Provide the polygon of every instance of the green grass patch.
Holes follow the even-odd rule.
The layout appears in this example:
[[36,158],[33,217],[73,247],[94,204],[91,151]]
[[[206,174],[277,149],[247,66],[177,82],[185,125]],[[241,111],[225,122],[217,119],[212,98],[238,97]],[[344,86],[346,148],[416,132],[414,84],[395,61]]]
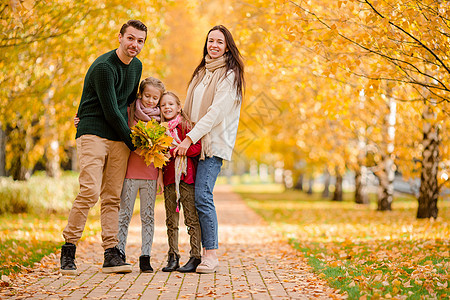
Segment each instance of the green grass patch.
[[2,253],[2,257],[0,257],[0,264],[2,264],[0,271],[1,275],[7,275],[18,272],[24,267],[31,267],[35,262],[39,262],[43,257],[60,249],[62,243],[53,241],[41,241],[25,242],[22,240],[10,239],[2,242],[0,246],[0,252]]
[[[18,272],[24,267],[31,267],[45,256],[58,250],[64,242],[62,232],[67,223],[68,214],[63,215],[59,214],[37,215],[33,214],[8,214],[0,216],[0,276]],[[91,215],[88,218],[82,239],[95,234],[100,231],[100,220],[98,212],[98,208],[94,208]]]
[[319,277],[326,279],[330,285],[340,290],[352,299],[358,299],[362,296],[366,296],[370,299],[401,297],[408,299],[435,298],[449,298],[450,242],[450,228],[449,224],[450,202],[441,199],[438,204],[440,217],[436,220],[419,220],[415,218],[417,210],[417,200],[408,196],[402,196],[394,199],[392,212],[376,212],[376,203],[365,205],[354,204],[351,193],[344,194],[344,202],[336,202],[321,198],[319,194],[308,195],[302,192],[291,191],[262,193],[257,189],[238,190],[248,205],[278,230],[284,234],[294,248],[302,252]]

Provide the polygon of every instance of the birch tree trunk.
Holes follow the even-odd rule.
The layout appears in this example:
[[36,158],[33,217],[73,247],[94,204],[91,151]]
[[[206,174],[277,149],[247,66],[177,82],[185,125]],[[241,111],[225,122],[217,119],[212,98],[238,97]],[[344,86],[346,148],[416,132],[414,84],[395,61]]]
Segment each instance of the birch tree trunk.
[[362,204],[368,204],[369,200],[367,192],[367,171],[365,166],[360,165],[355,171],[355,203]]
[[379,178],[378,205],[377,210],[382,211],[392,210],[392,205],[394,190],[393,182],[395,178],[394,157],[395,123],[396,125],[396,103],[389,95],[388,104],[389,112],[386,119],[386,122],[384,122],[386,129],[385,135],[386,139],[386,147],[385,152],[382,156],[382,164],[381,171],[378,177]]
[[431,122],[436,118],[432,110],[429,106],[425,106],[423,117],[425,121],[423,129],[423,137],[422,144],[423,146],[422,159],[421,182],[419,192],[417,218],[437,218],[438,214],[438,209],[437,204],[439,193],[439,188],[437,174],[438,176],[438,166],[440,158],[439,155],[439,131],[436,125]]
[[329,191],[330,181],[330,172],[329,174],[328,169],[325,169],[324,176],[324,188],[322,194],[322,198],[328,198],[330,193]]
[[338,168],[336,168],[336,177],[335,188],[332,200],[335,201],[342,201],[343,199],[343,188],[342,186],[343,182],[343,178]]
[[384,155],[382,163],[383,164],[382,169],[377,176],[379,180],[378,197],[378,202],[377,211],[388,211],[392,210],[393,192],[393,178],[391,182],[389,175],[388,169],[391,165],[391,159],[386,155]]
[[367,190],[367,179],[366,156],[366,145],[365,138],[363,134],[366,132],[364,128],[359,131],[358,138],[359,142],[358,143],[359,150],[357,160],[358,165],[355,171],[355,203],[362,204],[368,204],[369,200]]
[[310,176],[308,180],[308,189],[307,194],[311,194],[309,195],[313,194],[313,191],[314,179],[313,175],[310,175]]
[[45,116],[44,137],[46,141],[45,152],[45,156],[46,160],[45,164],[46,172],[47,176],[57,178],[61,175],[60,165],[59,144],[55,120],[55,109],[53,103],[53,97],[54,93],[52,88],[50,87],[43,101],[44,105],[46,108],[45,112]]
[[60,177],[61,172],[60,167],[60,157],[58,152],[59,148],[59,143],[57,140],[53,139],[46,147],[45,152],[46,162],[45,166],[46,168],[46,172],[47,176],[56,178]]
[[[366,126],[364,122],[363,122],[357,132],[358,142],[358,146],[357,165],[355,172],[355,203],[362,204],[368,204],[369,200],[367,192],[367,176],[366,159],[367,153],[366,130]],[[359,109],[363,112],[365,105],[365,95],[364,90],[361,90],[359,96]]]

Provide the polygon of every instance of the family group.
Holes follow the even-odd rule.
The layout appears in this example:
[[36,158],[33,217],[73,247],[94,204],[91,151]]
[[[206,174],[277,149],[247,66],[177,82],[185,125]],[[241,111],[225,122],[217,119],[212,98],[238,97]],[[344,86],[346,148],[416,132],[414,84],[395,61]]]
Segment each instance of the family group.
[[[218,245],[218,220],[213,198],[213,189],[224,159],[230,161],[235,143],[245,82],[243,61],[230,31],[222,25],[214,26],[207,34],[200,63],[195,69],[188,85],[187,95],[183,107],[178,95],[166,89],[162,81],[151,76],[141,81],[142,63],[136,56],[142,51],[147,37],[147,28],[140,20],[129,20],[122,27],[118,35],[119,47],[98,57],[88,69],[75,122],[77,128],[76,141],[80,171],[79,178],[80,190],[73,203],[63,235],[65,242],[61,249],[61,274],[77,274],[75,260],[76,246],[82,235],[90,208],[101,198],[102,246],[104,250],[104,261],[102,269],[103,273],[127,273],[132,271],[131,265],[126,262],[126,245],[129,225],[138,191],[140,199],[140,213],[142,228],[142,243],[139,264],[140,272],[154,272],[150,262],[154,230],[154,210],[156,194],[164,194],[168,243],[168,254],[167,265],[161,270],[167,272],[175,271],[184,272],[212,273],[217,271],[219,264],[217,253]],[[167,132],[174,140],[166,155],[169,161],[163,168],[157,168],[152,164],[148,166],[132,142],[130,128],[139,121],[148,122],[152,120],[159,122],[167,122]],[[179,209],[182,208],[190,240],[190,259],[181,268],[178,244]]]

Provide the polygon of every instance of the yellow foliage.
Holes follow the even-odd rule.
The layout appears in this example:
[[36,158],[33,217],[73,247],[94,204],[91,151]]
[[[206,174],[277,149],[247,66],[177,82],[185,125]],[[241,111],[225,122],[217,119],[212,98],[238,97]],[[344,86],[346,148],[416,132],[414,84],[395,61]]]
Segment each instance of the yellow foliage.
[[56,139],[59,143],[59,155],[66,155],[66,151],[69,146],[75,146],[73,121],[81,94],[84,76],[89,66],[96,57],[118,46],[117,35],[122,24],[132,18],[139,18],[149,27],[149,34],[147,43],[139,57],[143,61],[146,73],[153,73],[158,70],[155,66],[162,52],[157,39],[162,33],[154,28],[163,28],[163,20],[162,13],[165,3],[157,0],[147,1],[135,1],[125,7],[121,1],[93,1],[89,0],[77,1],[60,0],[52,2],[25,0],[27,1],[8,1],[0,5],[2,12],[2,35],[0,39],[0,105],[0,125],[9,131],[17,131],[18,140],[14,141],[14,134],[9,136],[6,154],[7,167],[32,169],[43,156],[46,150]]
[[133,144],[139,149],[139,155],[143,156],[147,166],[149,166],[153,163],[156,168],[161,168],[170,160],[165,155],[173,140],[173,138],[167,134],[167,123],[164,122],[160,124],[153,120],[145,123],[141,121],[131,128],[131,136]]

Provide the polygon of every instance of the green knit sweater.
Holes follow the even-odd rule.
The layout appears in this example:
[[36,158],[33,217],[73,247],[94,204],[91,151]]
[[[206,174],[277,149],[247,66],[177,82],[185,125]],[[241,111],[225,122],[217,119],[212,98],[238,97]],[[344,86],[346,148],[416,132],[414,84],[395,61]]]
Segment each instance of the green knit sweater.
[[135,149],[130,136],[131,132],[128,125],[127,107],[131,102],[135,100],[142,71],[142,64],[140,60],[134,57],[128,66],[122,62],[116,54],[116,50],[113,50],[98,57],[90,67],[86,75],[80,103],[78,110],[78,116],[80,119],[77,129],[76,138],[86,134],[90,134],[115,141],[124,141],[131,150]]

